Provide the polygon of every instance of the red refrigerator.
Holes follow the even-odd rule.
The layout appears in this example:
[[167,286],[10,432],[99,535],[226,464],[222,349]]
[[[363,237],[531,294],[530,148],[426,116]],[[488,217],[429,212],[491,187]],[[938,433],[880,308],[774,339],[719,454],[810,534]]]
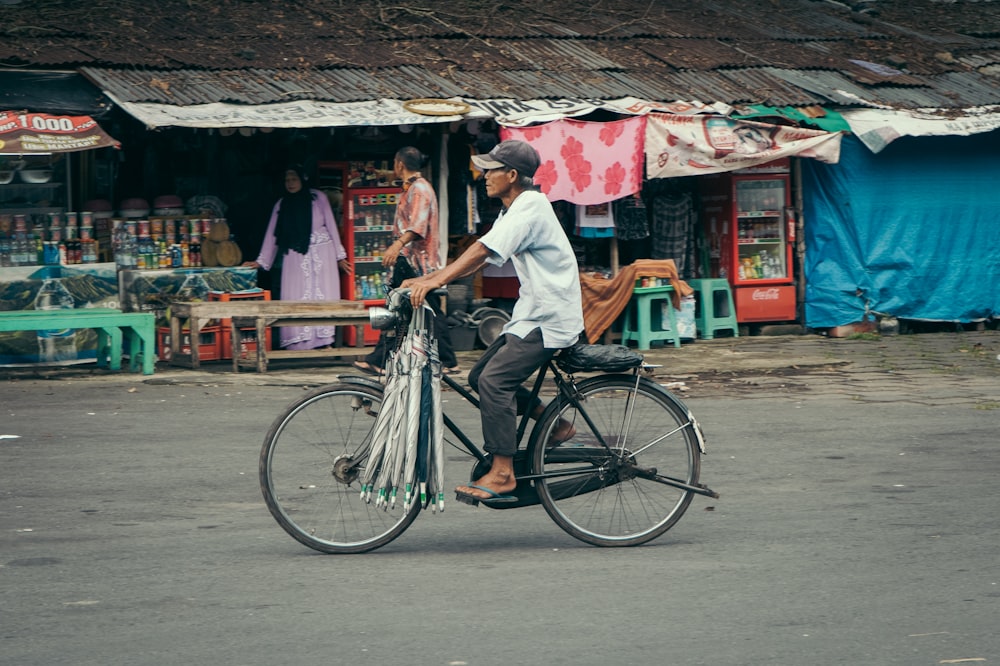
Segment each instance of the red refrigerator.
[[[394,218],[398,198],[402,191],[399,187],[383,187],[353,188],[349,187],[345,189],[346,223],[341,226],[342,239],[350,261],[354,268],[354,277],[342,290],[344,299],[364,301],[366,306],[385,305],[385,292],[382,285],[388,285],[388,274],[382,263],[382,252],[391,243]],[[368,326],[365,330],[365,345],[374,345],[378,340],[379,332]],[[350,345],[355,344],[354,329],[350,328],[347,332],[345,342]]]
[[794,283],[792,256],[795,228],[792,210],[788,160],[781,160],[735,172],[703,176],[703,219],[709,244],[712,277],[726,277],[732,286],[737,318],[739,323],[795,321],[796,317],[796,289]]

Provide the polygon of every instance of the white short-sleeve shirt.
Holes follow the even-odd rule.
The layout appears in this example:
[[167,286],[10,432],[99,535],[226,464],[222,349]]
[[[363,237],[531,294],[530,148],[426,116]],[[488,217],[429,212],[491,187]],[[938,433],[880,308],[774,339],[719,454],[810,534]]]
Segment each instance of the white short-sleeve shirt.
[[541,328],[544,346],[548,348],[565,348],[575,343],[584,327],[578,265],[570,243],[549,202],[541,192],[529,190],[521,193],[497,219],[491,230],[478,240],[491,252],[486,262],[499,266],[511,259],[520,282],[519,297],[513,309],[512,317],[502,331],[523,338],[536,328]]

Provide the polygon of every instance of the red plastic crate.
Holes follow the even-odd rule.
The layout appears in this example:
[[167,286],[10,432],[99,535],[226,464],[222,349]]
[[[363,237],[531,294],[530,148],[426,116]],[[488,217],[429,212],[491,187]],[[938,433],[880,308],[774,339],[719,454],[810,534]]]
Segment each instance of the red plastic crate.
[[[268,290],[257,289],[238,292],[228,292],[210,291],[208,297],[208,301],[214,301],[227,302],[237,300],[256,300],[271,301],[271,292]],[[224,330],[228,331],[230,326],[230,318],[221,319],[219,323]]]
[[[220,360],[222,357],[222,343],[221,328],[217,326],[201,328],[199,339],[199,361]],[[157,353],[160,361],[169,361],[171,356],[171,331],[169,327],[158,327],[157,332]],[[183,353],[191,353],[191,337],[189,329],[183,329],[181,347]]]
[[258,300],[271,301],[271,294],[270,290],[254,289],[240,292],[229,292],[209,291],[208,298],[209,301],[219,301],[226,302],[234,300]]
[[[257,349],[256,329],[252,328],[241,329],[241,340],[239,352],[241,358],[245,358],[251,355],[256,355]],[[221,332],[222,347],[221,356],[222,359],[232,359],[234,352],[231,333],[231,328],[227,326]],[[271,332],[271,327],[265,328],[265,349],[270,350],[272,341]]]

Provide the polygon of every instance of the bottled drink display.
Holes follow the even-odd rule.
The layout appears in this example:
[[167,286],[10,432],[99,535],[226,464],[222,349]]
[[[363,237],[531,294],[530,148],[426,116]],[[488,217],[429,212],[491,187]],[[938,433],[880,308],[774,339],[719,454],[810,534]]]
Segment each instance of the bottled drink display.
[[[99,263],[103,251],[112,255],[118,269],[169,269],[201,266],[201,240],[214,220],[206,218],[136,220],[108,219],[95,220],[93,213],[85,211],[36,215],[0,215],[0,266],[66,265]],[[106,234],[104,224],[113,227]]]
[[785,204],[785,184],[783,180],[748,180],[736,182],[736,229],[738,254],[736,268],[736,277],[740,280],[756,280],[785,278],[789,273],[786,265],[785,244],[782,210]]
[[89,212],[63,214],[31,215],[22,214],[8,215],[0,214],[0,266],[23,266],[95,263],[99,260],[99,244],[96,240],[93,215]]
[[201,243],[211,226],[216,220],[209,218],[200,219],[126,220],[118,223],[113,235],[113,246],[116,265],[120,269],[138,269],[142,270],[202,267]]
[[372,300],[385,298],[385,288],[389,283],[389,275],[382,265],[382,257],[384,250],[393,242],[393,228],[395,211],[398,200],[398,192],[380,192],[368,190],[353,193],[351,201],[352,245],[355,272],[353,290],[353,299]]

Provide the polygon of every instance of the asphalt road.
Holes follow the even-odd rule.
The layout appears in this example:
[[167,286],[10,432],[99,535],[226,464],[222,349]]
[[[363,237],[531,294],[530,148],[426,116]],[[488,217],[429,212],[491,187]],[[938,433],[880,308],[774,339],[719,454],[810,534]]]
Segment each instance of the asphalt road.
[[[565,535],[538,506],[501,512],[450,502],[442,515],[422,515],[407,533],[380,551],[360,556],[321,556],[291,540],[268,515],[257,486],[257,457],[263,435],[277,412],[304,389],[300,386],[213,383],[209,377],[186,383],[152,383],[136,376],[104,381],[20,379],[1,386],[0,432],[0,455],[0,663],[15,665],[406,663],[454,665],[575,664],[778,665],[1000,663],[1000,569],[996,551],[1000,529],[1000,451],[996,445],[1000,406],[996,401],[859,400],[856,393],[813,389],[756,391],[751,399],[720,392],[686,396],[709,436],[701,480],[722,494],[720,501],[699,497],[676,527],[652,544],[632,549],[598,549]],[[471,465],[455,451],[449,455],[448,481],[465,481]],[[445,408],[473,432],[478,421],[472,409],[450,402]],[[905,385],[917,396],[931,384],[915,378]]]

